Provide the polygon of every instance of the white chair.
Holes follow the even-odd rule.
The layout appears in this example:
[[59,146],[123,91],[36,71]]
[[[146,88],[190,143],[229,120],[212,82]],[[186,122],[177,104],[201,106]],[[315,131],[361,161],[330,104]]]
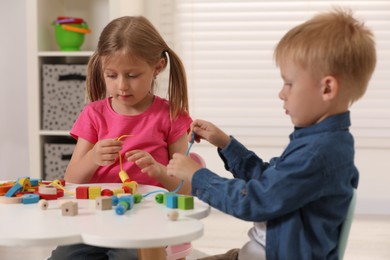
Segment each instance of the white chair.
[[342,260],[344,256],[347,244],[350,231],[353,219],[353,217],[355,210],[356,202],[356,198],[357,194],[356,189],[353,189],[353,194],[352,199],[350,203],[346,217],[342,225],[340,233],[338,249],[339,257],[340,260]]
[[[169,260],[179,260],[177,259],[184,260],[191,253],[192,249],[192,244],[190,243],[184,243],[184,244],[169,246],[166,247],[166,259]],[[204,160],[199,154],[191,152],[190,154],[189,152],[189,157],[200,164],[203,167],[207,166],[206,165]]]

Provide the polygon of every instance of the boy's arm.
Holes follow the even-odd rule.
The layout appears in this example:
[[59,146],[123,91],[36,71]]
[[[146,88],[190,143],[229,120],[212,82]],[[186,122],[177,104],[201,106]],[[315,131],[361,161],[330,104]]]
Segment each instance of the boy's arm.
[[[225,169],[233,173],[233,176],[240,179],[247,180],[254,178],[259,178],[263,171],[267,169],[269,165],[267,162],[263,162],[263,160],[257,156],[254,152],[250,151],[237,140],[231,136],[230,142],[222,149],[218,149],[218,153],[225,165]],[[254,168],[257,171],[253,171]]]

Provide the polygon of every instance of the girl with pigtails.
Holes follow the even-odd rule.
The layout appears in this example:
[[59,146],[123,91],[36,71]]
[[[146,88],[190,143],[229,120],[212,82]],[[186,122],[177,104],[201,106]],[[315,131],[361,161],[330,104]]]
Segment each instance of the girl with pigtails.
[[[186,137],[192,120],[189,115],[186,75],[182,62],[175,52],[171,50],[154,26],[144,16],[132,17],[126,16],[111,21],[103,30],[99,39],[97,49],[89,60],[86,91],[89,102],[80,114],[69,134],[78,140],[65,174],[65,181],[73,183],[121,183],[119,173],[122,169],[127,172],[130,179],[140,184],[159,186],[171,191],[179,186],[180,179],[167,175],[166,166],[174,153],[185,153],[188,146]],[[136,259],[136,250],[102,248],[79,244],[59,247],[54,250],[50,259],[77,259],[82,256],[82,259],[94,259],[98,256],[107,256],[111,259]],[[167,68],[169,63],[168,99],[155,95],[156,78]],[[190,193],[190,185],[185,181],[178,193]]]

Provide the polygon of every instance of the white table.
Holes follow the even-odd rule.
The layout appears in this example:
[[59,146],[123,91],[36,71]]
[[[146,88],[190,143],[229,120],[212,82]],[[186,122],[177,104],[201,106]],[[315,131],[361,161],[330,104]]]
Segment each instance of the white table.
[[[0,204],[0,246],[32,246],[65,245],[81,243],[97,246],[116,248],[153,248],[184,243],[200,238],[203,234],[203,224],[199,219],[206,217],[210,211],[210,207],[194,197],[195,208],[191,210],[179,210],[179,217],[177,221],[167,219],[167,213],[172,210],[155,201],[155,194],[148,196],[123,215],[117,215],[115,209],[102,211],[95,208],[95,200],[85,200],[75,199],[75,195],[69,195],[65,194],[63,198],[56,200],[50,200],[48,210],[41,210],[37,204]],[[64,200],[78,201],[78,216],[61,216],[60,202]],[[151,191],[162,188],[145,185],[139,185],[137,193],[145,194]],[[87,186],[97,185],[110,189],[118,188],[122,184],[88,184]],[[65,188],[73,192],[77,185],[67,184]]]

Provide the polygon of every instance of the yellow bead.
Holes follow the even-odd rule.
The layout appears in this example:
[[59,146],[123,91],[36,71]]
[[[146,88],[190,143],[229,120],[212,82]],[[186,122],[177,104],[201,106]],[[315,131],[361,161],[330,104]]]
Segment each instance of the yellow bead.
[[119,176],[122,182],[122,183],[129,179],[129,177],[126,171],[122,170],[119,172]]

